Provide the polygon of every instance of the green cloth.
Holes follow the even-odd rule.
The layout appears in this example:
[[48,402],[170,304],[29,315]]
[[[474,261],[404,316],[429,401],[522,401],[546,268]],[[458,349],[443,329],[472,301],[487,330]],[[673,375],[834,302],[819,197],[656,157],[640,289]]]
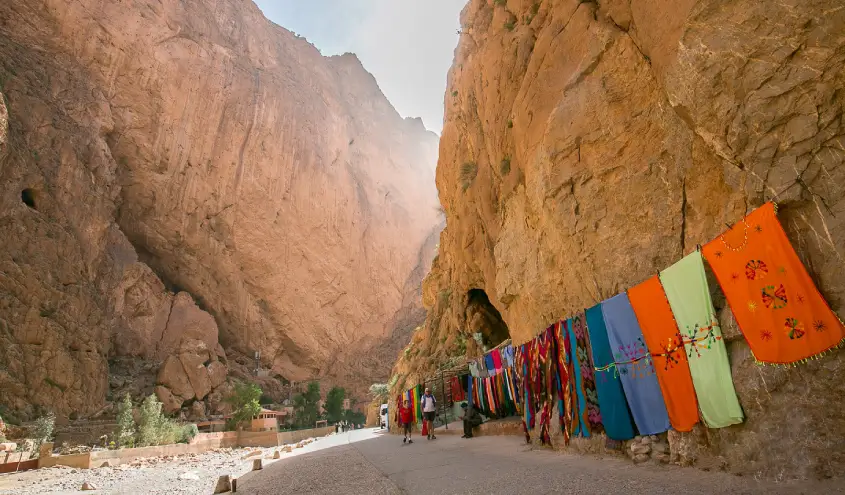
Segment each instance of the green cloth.
[[719,428],[741,423],[743,419],[743,413],[738,401],[733,384],[725,345],[715,312],[707,283],[702,256],[699,251],[695,251],[659,274],[669,302],[683,338],[693,382],[702,417],[708,428]]

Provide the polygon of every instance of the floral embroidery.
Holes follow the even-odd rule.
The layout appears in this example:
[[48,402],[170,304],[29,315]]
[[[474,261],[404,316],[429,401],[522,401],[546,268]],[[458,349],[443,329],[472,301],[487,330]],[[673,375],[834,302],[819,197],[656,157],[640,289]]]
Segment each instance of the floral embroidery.
[[763,278],[768,274],[768,268],[764,261],[758,260],[750,260],[746,265],[745,274],[746,272],[746,277],[750,280],[759,280]]
[[779,309],[786,307],[787,303],[787,295],[783,284],[780,284],[776,290],[772,284],[761,289],[761,296],[763,304],[766,308]]
[[723,253],[721,251],[717,251],[714,253],[717,258],[721,258],[723,257]]
[[740,279],[740,275],[739,274],[734,272],[731,275],[732,282],[736,282]]
[[755,226],[754,230],[758,233],[762,233],[763,229],[761,225],[760,226],[759,224]]
[[763,330],[760,332],[760,336],[761,340],[766,341],[770,341],[773,337],[772,333],[768,330]]
[[799,293],[796,297],[797,302],[803,304],[805,300],[804,296],[800,294]]
[[818,320],[814,322],[814,329],[818,332],[824,332],[826,329],[826,325],[822,320]]
[[748,308],[752,313],[756,311],[757,307],[757,304],[753,301],[749,301],[748,304]]
[[799,339],[803,337],[805,333],[804,326],[797,319],[793,318],[787,318],[785,324],[785,329],[790,339]]

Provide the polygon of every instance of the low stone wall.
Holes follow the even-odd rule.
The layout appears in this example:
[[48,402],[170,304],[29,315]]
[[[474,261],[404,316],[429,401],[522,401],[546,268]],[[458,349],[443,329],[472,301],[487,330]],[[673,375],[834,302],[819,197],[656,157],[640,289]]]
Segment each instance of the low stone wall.
[[189,444],[177,444],[114,450],[102,450],[79,454],[56,456],[52,455],[53,444],[47,443],[42,446],[38,463],[38,468],[60,465],[76,468],[91,468],[107,466],[115,466],[132,462],[136,459],[146,457],[156,457],[203,453],[216,448],[235,447],[272,447],[299,442],[308,438],[324,436],[334,431],[334,426],[289,432],[229,432],[199,433]]

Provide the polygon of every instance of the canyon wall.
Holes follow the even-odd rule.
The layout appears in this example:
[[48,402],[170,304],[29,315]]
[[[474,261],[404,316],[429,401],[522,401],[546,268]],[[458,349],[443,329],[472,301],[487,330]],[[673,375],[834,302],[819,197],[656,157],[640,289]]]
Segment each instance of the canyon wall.
[[267,20],[251,1],[180,0],[117,2],[94,0],[9,0],[0,5],[0,84],[9,116],[0,165],[0,224],[5,235],[0,240],[0,392],[4,407],[29,416],[44,408],[63,414],[90,415],[102,409],[107,398],[129,384],[156,391],[171,411],[213,396],[234,360],[248,364],[259,351],[263,367],[288,380],[320,379],[352,388],[360,396],[366,389],[356,357],[393,336],[395,316],[409,306],[406,283],[420,264],[420,250],[440,222],[434,179],[438,136],[427,131],[419,119],[402,119],[354,55],[326,57],[305,40]]
[[[541,0],[471,0],[461,15],[462,32],[445,95],[446,113],[436,179],[447,221],[437,258],[423,288],[428,318],[394,368],[395,392],[418,381],[444,360],[480,352],[471,334],[491,335],[494,324],[474,315],[499,313],[515,343],[525,342],[552,323],[641,282],[708,241],[765,201],[777,200],[780,220],[823,295],[839,315],[845,315],[845,120],[845,6],[835,0],[764,2],[749,0]],[[691,462],[744,474],[780,477],[831,477],[845,468],[845,414],[839,406],[845,391],[845,369],[840,352],[795,368],[757,367],[717,287],[712,288],[728,346],[734,382],[748,420],[742,425],[718,430],[704,430],[673,440],[673,450]],[[470,296],[483,290],[489,301]]]

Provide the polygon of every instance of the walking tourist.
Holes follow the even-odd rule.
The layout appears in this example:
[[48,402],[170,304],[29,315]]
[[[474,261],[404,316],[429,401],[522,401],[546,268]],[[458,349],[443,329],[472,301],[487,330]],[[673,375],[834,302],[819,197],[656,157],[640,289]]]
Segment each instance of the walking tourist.
[[430,389],[426,388],[423,396],[421,400],[422,412],[423,410],[424,425],[427,431],[427,439],[437,439],[433,432],[434,427],[433,423],[436,413],[436,399],[431,393]]
[[403,443],[413,443],[411,439],[412,425],[412,411],[410,407],[410,402],[405,399],[403,407],[400,408],[399,413],[399,421],[404,430],[404,434]]

